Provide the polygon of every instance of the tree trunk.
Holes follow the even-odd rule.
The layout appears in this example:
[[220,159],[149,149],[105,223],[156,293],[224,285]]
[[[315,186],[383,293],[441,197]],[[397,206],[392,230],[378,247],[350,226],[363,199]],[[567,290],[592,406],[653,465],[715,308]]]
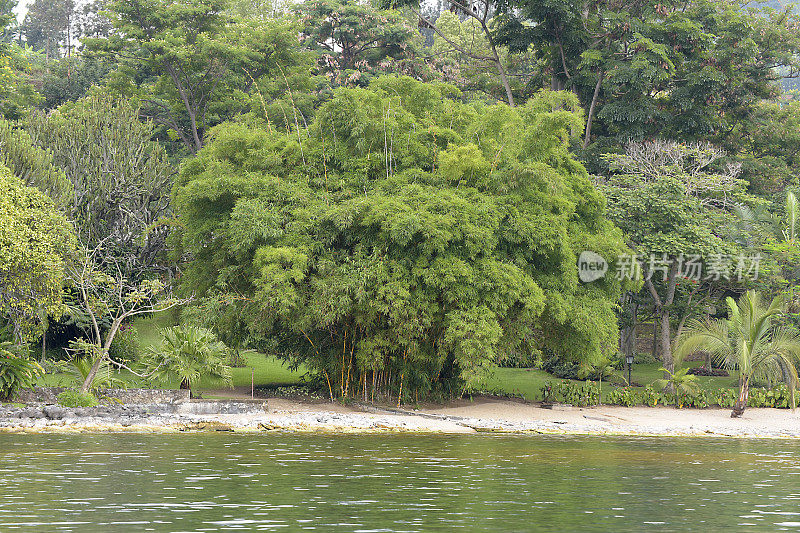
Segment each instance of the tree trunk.
[[731,414],[731,418],[738,418],[742,416],[747,406],[748,399],[749,395],[749,378],[745,378],[740,381],[740,391],[738,400],[736,401]]
[[[670,309],[673,303],[677,285],[678,261],[677,257],[671,257],[669,270],[665,277],[664,281],[666,285],[666,293],[663,300],[659,295],[652,280],[653,272],[649,273],[649,277],[646,279],[645,284],[654,301],[658,323],[660,321],[660,330],[659,334],[660,342],[660,357],[663,367],[669,372],[665,372],[665,379],[669,379],[674,370],[674,363],[671,346]],[[674,386],[668,385],[668,392],[674,393]]]
[[672,354],[671,345],[670,316],[669,308],[661,308],[660,313],[660,357],[663,365],[670,373],[674,373],[674,362]]
[[601,86],[604,76],[604,72],[601,70],[598,75],[598,79],[594,90],[592,99],[588,110],[583,147],[584,149],[588,147],[590,143],[593,119]]
[[98,371],[101,365],[107,354],[107,350],[101,350],[101,354],[94,363],[90,371],[81,387],[80,392],[83,393],[87,393],[91,387]]

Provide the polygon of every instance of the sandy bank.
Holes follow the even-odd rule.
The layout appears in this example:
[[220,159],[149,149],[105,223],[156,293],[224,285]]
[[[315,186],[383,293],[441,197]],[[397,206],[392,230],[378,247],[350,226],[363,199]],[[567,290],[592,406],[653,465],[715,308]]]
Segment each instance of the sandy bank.
[[151,432],[206,431],[261,432],[274,431],[385,432],[461,433],[492,432],[553,434],[738,437],[760,438],[800,438],[800,411],[772,409],[748,409],[742,419],[731,419],[728,409],[680,410],[668,407],[646,408],[628,408],[609,406],[586,408],[556,406],[552,409],[544,409],[531,404],[487,399],[454,402],[446,406],[427,406],[416,411],[361,405],[349,406],[327,403],[314,403],[280,399],[269,399],[265,409],[262,403],[251,412],[238,414],[150,413],[145,409],[126,414],[88,416],[71,410],[61,410],[56,416],[35,418],[19,417],[0,417],[0,432],[99,432],[104,431]]

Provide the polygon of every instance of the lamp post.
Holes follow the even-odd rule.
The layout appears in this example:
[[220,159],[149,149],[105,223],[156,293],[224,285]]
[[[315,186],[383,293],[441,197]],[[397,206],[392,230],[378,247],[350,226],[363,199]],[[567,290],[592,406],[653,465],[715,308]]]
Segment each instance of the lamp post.
[[626,354],[626,360],[628,371],[628,385],[632,387],[632,380],[631,375],[632,369],[632,365],[634,361],[634,357],[632,354],[628,354],[627,356]]

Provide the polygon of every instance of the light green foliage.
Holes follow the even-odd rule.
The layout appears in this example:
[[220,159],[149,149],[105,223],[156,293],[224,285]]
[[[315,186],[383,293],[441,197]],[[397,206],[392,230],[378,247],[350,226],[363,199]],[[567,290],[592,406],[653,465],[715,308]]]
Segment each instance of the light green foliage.
[[612,276],[587,286],[578,283],[576,264],[578,252],[592,248],[610,259],[625,249],[619,232],[603,218],[604,203],[581,165],[570,156],[567,147],[573,133],[580,130],[581,116],[574,95],[543,92],[523,107],[464,105],[452,86],[419,83],[410,78],[379,78],[367,89],[338,89],[307,130],[286,135],[238,123],[227,123],[213,131],[213,141],[194,159],[185,163],[173,200],[182,222],[181,245],[193,258],[182,279],[185,288],[214,303],[213,308],[229,317],[225,333],[238,327],[251,343],[275,349],[295,363],[305,362],[338,396],[365,395],[375,387],[379,393],[458,393],[476,383],[487,369],[515,350],[547,349],[566,359],[596,361],[614,349],[618,340],[614,310],[620,287]]
[[62,283],[64,279],[65,259],[74,249],[75,241],[71,226],[63,216],[58,213],[48,198],[38,190],[24,185],[5,167],[0,167],[0,315],[10,320],[14,328],[14,341],[20,343],[29,341],[37,335],[41,322],[42,313],[57,316],[63,313],[61,296]]
[[24,123],[35,145],[52,154],[52,164],[65,174],[71,185],[71,194],[65,209],[75,224],[83,244],[93,248],[102,243],[107,253],[115,258],[130,277],[139,278],[144,270],[157,266],[166,238],[166,226],[158,223],[171,214],[169,207],[169,190],[175,170],[161,145],[151,140],[154,132],[152,124],[139,121],[139,108],[128,100],[118,100],[105,95],[95,95],[47,114],[42,112],[32,114]]
[[563,403],[576,406],[583,407],[598,405],[601,399],[601,393],[599,384],[586,381],[578,382],[567,380],[562,380],[554,383],[548,382],[544,384],[541,390],[543,401]]
[[699,385],[697,382],[697,376],[692,374],[688,374],[689,368],[682,368],[678,369],[673,372],[663,367],[659,370],[667,374],[668,378],[659,379],[655,381],[656,387],[660,390],[668,390],[673,391],[678,395],[691,395],[696,394],[699,390]]
[[779,297],[774,298],[769,305],[765,305],[759,294],[751,289],[736,302],[728,296],[728,319],[693,321],[677,343],[676,357],[684,357],[696,351],[707,351],[716,360],[728,368],[739,370],[740,395],[733,414],[741,415],[748,402],[749,389],[752,382],[769,383],[785,382],[792,392],[792,399],[798,384],[797,365],[800,361],[800,339],[795,330],[778,324],[778,319],[783,311],[783,300]]
[[58,404],[63,407],[73,408],[78,407],[94,407],[99,405],[99,401],[93,394],[86,392],[86,393],[75,390],[68,390],[59,394],[57,397]]
[[[71,384],[81,386],[87,379],[98,356],[96,347],[83,339],[70,341],[70,350],[72,354],[72,358],[66,368],[66,373]],[[107,360],[102,360],[87,390],[93,390],[111,388],[128,388],[127,381]]]
[[150,348],[141,362],[152,380],[168,383],[179,382],[182,389],[189,389],[202,378],[207,384],[215,381],[226,386],[232,386],[231,368],[226,364],[228,351],[224,344],[220,342],[212,332],[204,328],[196,326],[175,326],[161,329],[162,343]]
[[[433,42],[430,48],[431,58],[427,60],[442,80],[455,84],[468,95],[481,99],[489,98],[498,101],[505,101],[507,97],[502,81],[498,74],[497,65],[492,62],[493,52],[484,29],[478,19],[471,17],[462,18],[458,11],[444,10],[434,22],[439,31],[433,33]],[[527,51],[511,54],[506,46],[496,47],[499,57],[509,74],[509,83],[513,93],[519,99],[522,95],[529,97],[536,89],[533,80],[539,81],[539,77],[546,66],[545,62],[538,61]],[[495,28],[495,18],[486,21],[486,28]],[[477,61],[476,57],[485,58]]]
[[646,256],[653,254],[670,256],[697,254],[705,258],[714,253],[731,253],[718,236],[720,228],[733,221],[732,207],[736,202],[745,203],[750,200],[744,193],[744,183],[738,179],[736,169],[721,168],[723,153],[707,144],[684,144],[668,141],[653,141],[629,144],[625,154],[608,154],[605,158],[614,174],[605,189],[609,202],[608,215],[626,234],[638,252]]
[[7,167],[26,185],[37,188],[50,197],[59,208],[67,207],[71,201],[73,192],[72,184],[63,172],[54,165],[52,154],[46,150],[36,146],[28,133],[5,120],[0,120],[0,162]]

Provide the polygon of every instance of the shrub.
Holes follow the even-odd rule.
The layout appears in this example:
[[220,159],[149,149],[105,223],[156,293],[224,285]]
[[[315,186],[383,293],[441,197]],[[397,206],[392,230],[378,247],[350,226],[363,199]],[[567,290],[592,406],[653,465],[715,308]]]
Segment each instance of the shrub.
[[642,389],[638,389],[627,387],[619,387],[612,389],[607,398],[608,403],[616,405],[622,405],[628,407],[639,405],[654,407],[663,402],[664,396],[660,393],[655,391],[649,386]]
[[181,389],[189,389],[202,378],[210,382],[215,381],[232,388],[231,368],[227,363],[229,350],[211,331],[205,328],[191,325],[170,327],[160,330],[162,340],[159,346],[151,347],[142,362],[152,381],[178,382]]
[[687,407],[694,408],[706,408],[710,406],[708,393],[706,391],[700,390],[695,392],[681,392],[676,395],[676,407],[681,408]]
[[541,369],[561,379],[578,379],[579,365],[568,361],[564,361],[556,357],[551,357],[544,362]]
[[634,389],[630,387],[619,387],[612,389],[607,398],[607,403],[615,405],[622,405],[628,407],[639,405],[642,401],[641,395]]
[[228,365],[233,368],[243,368],[247,366],[247,361],[244,355],[237,349],[230,349],[228,357]]
[[588,381],[582,382],[577,382],[565,380],[554,383],[546,382],[541,390],[544,401],[553,402],[559,402],[580,407],[585,407],[591,405],[596,405],[600,403],[600,387],[596,384]]
[[714,392],[713,402],[720,407],[725,408],[732,408],[738,398],[737,392],[733,389],[721,389]]
[[540,361],[540,355],[537,353],[525,352],[518,350],[514,350],[500,361],[499,366],[505,368],[537,368],[537,360]]
[[[792,408],[791,393],[785,384],[780,384],[772,389],[760,388],[751,388],[749,393],[748,402],[748,407],[762,407],[787,408]],[[799,395],[796,391],[796,397]]]
[[12,346],[8,343],[4,343],[0,348],[0,401],[7,401],[12,400],[21,389],[33,387],[40,376],[43,375],[43,369],[37,362],[13,353],[9,350]]
[[690,374],[699,376],[720,377],[728,377],[729,373],[725,370],[720,368],[716,368],[703,366],[695,367],[689,369],[687,373]]
[[59,394],[57,397],[58,404],[64,407],[94,407],[100,404],[98,400],[92,393],[82,393],[76,390],[68,390]]
[[650,386],[646,386],[641,393],[642,397],[642,404],[647,406],[654,407],[660,403],[664,403],[664,399],[662,394],[654,390]]

